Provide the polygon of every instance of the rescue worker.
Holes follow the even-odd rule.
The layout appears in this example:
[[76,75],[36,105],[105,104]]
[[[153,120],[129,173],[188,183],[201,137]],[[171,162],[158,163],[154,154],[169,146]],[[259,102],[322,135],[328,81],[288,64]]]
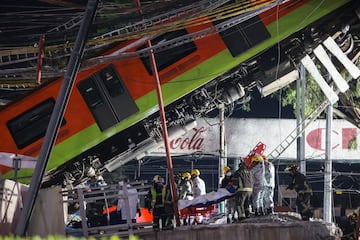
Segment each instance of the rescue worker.
[[191,174],[188,172],[184,172],[182,175],[183,183],[182,181],[181,190],[179,197],[180,200],[192,200],[193,198],[193,184],[191,178]]
[[148,196],[149,194],[148,198],[150,201],[149,211],[152,210],[153,216],[153,227],[154,231],[159,231],[160,229],[160,218],[162,223],[162,228],[166,227],[165,226],[166,219],[165,212],[165,206],[166,188],[162,177],[156,174],[153,178],[153,182],[152,186],[149,191]]
[[298,171],[299,167],[295,164],[290,164],[285,170],[285,172],[289,173],[292,178],[292,181],[287,188],[293,190],[293,189],[297,192],[297,196],[296,201],[297,210],[300,214],[303,220],[309,220],[309,219],[313,214],[312,210],[310,206],[310,201],[312,194],[312,188],[307,179],[306,176]]
[[250,199],[252,194],[253,188],[252,189],[253,183],[253,178],[252,174],[246,165],[243,161],[240,161],[239,167],[234,173],[232,177],[232,181],[234,186],[236,190],[235,200],[236,202],[236,208],[238,215],[238,220],[241,221],[242,219],[250,217]]
[[263,206],[264,208],[264,214],[266,215],[273,214],[274,210],[274,203],[273,196],[274,198],[275,180],[275,168],[273,164],[268,159],[266,155],[263,155],[262,157],[264,161],[265,169],[265,182]]
[[[225,215],[227,219],[227,223],[230,223],[234,221],[235,220],[236,206],[236,201],[235,197],[232,197],[225,200]],[[221,179],[220,187],[228,189],[228,190],[232,188],[233,190],[232,175],[231,168],[228,166],[224,166],[223,170],[224,176],[222,180]]]
[[107,185],[102,176],[98,173],[97,173],[93,167],[89,167],[86,172],[86,174],[89,179],[86,183],[85,186],[87,192],[99,192],[99,193],[88,195],[89,200],[85,202],[86,206],[86,215],[88,219],[88,225],[91,227],[99,226],[103,226],[106,225],[109,220],[103,214],[103,210],[105,206],[105,200],[103,199],[94,200],[90,199],[95,197],[104,196],[99,187],[103,187]]
[[[119,198],[117,206],[117,211],[120,213],[121,219],[120,223],[125,224],[123,223],[127,223],[128,215],[127,217],[129,211],[129,216],[131,220],[132,223],[136,223],[136,214],[138,213],[140,218],[141,214],[139,202],[139,195],[137,189],[131,186],[128,178],[125,178],[119,183],[122,187],[122,189],[118,191]],[[124,189],[126,186],[126,195]]]
[[191,173],[192,180],[193,184],[193,190],[194,198],[195,198],[201,195],[205,195],[206,193],[206,186],[204,181],[201,177],[200,179],[200,171],[197,169],[193,169]]
[[[193,190],[194,198],[201,196],[206,194],[206,186],[204,181],[201,177],[200,179],[200,171],[197,169],[193,169],[191,173],[192,180],[193,184]],[[194,223],[201,224],[203,220],[203,216],[200,214],[195,216]]]
[[266,180],[265,179],[265,168],[263,159],[259,154],[255,154],[251,159],[252,167],[251,171],[253,178],[253,183],[252,202],[255,216],[259,216],[263,215],[263,208],[264,204],[263,204],[265,184]]
[[170,184],[167,184],[165,188],[166,188],[166,190],[164,202],[164,219],[163,230],[169,230],[173,229],[174,225],[173,221],[174,219],[174,212],[173,199],[170,187]]
[[221,179],[220,187],[222,188],[226,188],[229,183],[230,183],[231,179],[231,174],[232,176],[231,169],[229,166],[224,166],[223,169],[224,176],[222,180]]

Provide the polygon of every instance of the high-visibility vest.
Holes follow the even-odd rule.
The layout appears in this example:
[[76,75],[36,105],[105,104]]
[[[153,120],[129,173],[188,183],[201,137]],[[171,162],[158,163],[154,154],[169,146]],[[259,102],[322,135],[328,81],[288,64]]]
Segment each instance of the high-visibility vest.
[[[151,189],[151,194],[152,198],[151,205],[153,209],[156,206],[164,206],[166,192],[166,188],[164,186],[162,189],[161,193],[158,193],[157,193],[155,188],[153,186]],[[156,203],[157,196],[159,196],[161,194],[161,196],[162,202],[157,204]]]

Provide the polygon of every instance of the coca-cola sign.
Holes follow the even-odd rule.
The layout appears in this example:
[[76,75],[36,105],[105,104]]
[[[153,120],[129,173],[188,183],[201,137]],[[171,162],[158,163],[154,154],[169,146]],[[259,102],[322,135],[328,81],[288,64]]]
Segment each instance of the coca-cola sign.
[[[229,118],[225,120],[225,133],[226,151],[227,157],[232,157],[237,158],[241,156],[245,157],[259,141],[267,145],[264,154],[268,154],[279,146],[284,139],[296,129],[296,119],[249,119]],[[170,141],[170,150],[172,155],[182,155],[203,152],[201,153],[215,155],[219,154],[220,144],[220,129],[218,119],[197,119],[197,126],[189,131],[185,134]],[[358,129],[345,120],[340,120],[334,119],[332,133],[332,158],[341,160],[345,159],[352,160],[360,160],[360,149],[357,144]],[[323,159],[325,155],[325,120],[316,120],[308,126],[305,132],[305,158],[314,158]],[[296,159],[297,154],[296,140],[280,155],[284,159]],[[165,155],[165,151],[164,147],[160,147],[151,153],[155,155]]]
[[184,150],[199,151],[203,150],[204,145],[204,141],[206,133],[206,129],[205,127],[201,127],[199,128],[194,128],[188,133],[190,134],[183,135],[177,138],[170,141],[170,148],[173,150]]

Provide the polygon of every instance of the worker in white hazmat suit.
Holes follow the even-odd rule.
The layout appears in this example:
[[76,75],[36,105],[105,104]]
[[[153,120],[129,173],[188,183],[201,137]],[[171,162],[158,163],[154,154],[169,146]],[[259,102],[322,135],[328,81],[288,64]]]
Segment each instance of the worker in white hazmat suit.
[[262,157],[264,161],[265,171],[265,180],[264,193],[263,206],[264,214],[266,215],[273,214],[274,208],[274,203],[273,196],[274,198],[275,180],[275,169],[273,163],[271,163],[268,159],[266,155],[263,155]]
[[253,176],[253,185],[252,200],[253,208],[255,215],[256,216],[260,216],[264,214],[263,211],[264,202],[263,202],[265,190],[265,182],[266,184],[265,175],[265,168],[263,159],[260,155],[256,154],[251,158],[252,166],[251,172]]

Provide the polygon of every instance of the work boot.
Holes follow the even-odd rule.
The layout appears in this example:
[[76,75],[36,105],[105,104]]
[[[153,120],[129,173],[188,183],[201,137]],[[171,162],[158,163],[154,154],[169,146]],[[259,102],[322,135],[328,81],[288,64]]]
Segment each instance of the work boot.
[[265,215],[263,209],[260,207],[258,210],[258,216],[262,216]]
[[265,212],[267,216],[268,215],[273,215],[274,213],[274,211],[272,207],[268,208],[267,208]]

